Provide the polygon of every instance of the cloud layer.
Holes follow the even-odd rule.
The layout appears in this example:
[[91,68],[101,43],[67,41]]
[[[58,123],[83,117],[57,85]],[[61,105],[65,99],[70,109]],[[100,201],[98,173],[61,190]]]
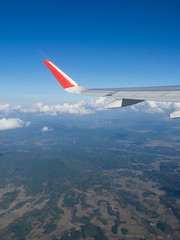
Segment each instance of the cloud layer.
[[[54,104],[49,104],[37,103],[29,107],[26,107],[19,105],[12,106],[8,104],[0,105],[0,113],[2,117],[6,116],[10,113],[20,111],[18,112],[25,113],[37,113],[47,115],[55,116],[59,114],[65,114],[63,113],[70,114],[83,115],[96,113],[94,112],[105,110],[104,107],[110,100],[106,98],[100,97],[102,98],[93,99],[89,101],[78,101],[74,103]],[[131,106],[127,108],[123,108],[124,111],[139,111],[144,112],[149,114],[158,113],[163,113],[167,111],[167,110],[172,111],[176,109],[180,109],[180,103],[164,102],[160,102],[151,101],[147,102],[143,102],[139,104]],[[27,125],[31,123],[26,123]]]
[[164,113],[168,110],[170,111],[174,111],[176,109],[180,109],[180,103],[176,102],[177,103],[173,102],[161,102],[150,101],[146,102],[143,102],[139,104],[131,106],[131,109],[134,111],[140,111],[151,114],[156,113]]
[[20,111],[26,113],[42,113],[42,114],[55,116],[58,114],[66,113],[71,114],[83,115],[86,114],[91,114],[104,109],[105,101],[106,101],[105,98],[101,98],[103,97],[96,99],[88,101],[90,102],[82,101],[78,101],[74,103],[54,104],[49,104],[38,103],[30,107],[24,108],[26,107],[19,108]]
[[55,116],[59,113],[79,114],[88,114],[93,113],[93,111],[89,109],[86,108],[84,101],[80,101],[72,104],[66,103],[65,103],[61,105],[59,104],[45,105],[42,103],[38,103],[28,108],[21,108],[20,111],[26,113],[38,113],[36,112],[42,113],[47,115],[51,115]]

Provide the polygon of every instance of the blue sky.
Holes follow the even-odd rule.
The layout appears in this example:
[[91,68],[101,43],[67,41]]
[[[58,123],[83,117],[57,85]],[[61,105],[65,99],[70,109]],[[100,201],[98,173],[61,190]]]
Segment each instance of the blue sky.
[[104,1],[31,1],[2,1],[0,11],[0,54],[1,58],[0,73],[1,89],[0,87],[1,104],[9,103],[20,104],[33,104],[40,101],[48,103],[56,103],[66,101],[73,101],[81,99],[82,96],[70,95],[63,91],[54,78],[43,64],[42,59],[49,59],[74,80],[86,87],[106,87],[141,86],[164,85],[175,85],[180,84],[180,1],[139,1],[132,0],[122,1],[118,0]]

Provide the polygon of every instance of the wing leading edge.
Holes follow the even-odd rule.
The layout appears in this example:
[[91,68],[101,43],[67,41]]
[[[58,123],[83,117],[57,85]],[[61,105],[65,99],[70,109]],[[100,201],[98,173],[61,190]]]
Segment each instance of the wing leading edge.
[[[112,98],[116,99],[104,108],[116,108],[123,107],[131,105],[136,104],[143,101],[150,101],[173,102],[180,102],[180,86],[148,87],[121,88],[108,88],[88,89],[80,86],[70,78],[52,63],[47,60],[42,60],[55,77],[61,85],[67,92],[75,94],[79,94],[91,96],[104,97]],[[180,111],[179,113],[176,111],[175,117],[172,113],[170,116],[172,118],[176,118],[180,116]]]

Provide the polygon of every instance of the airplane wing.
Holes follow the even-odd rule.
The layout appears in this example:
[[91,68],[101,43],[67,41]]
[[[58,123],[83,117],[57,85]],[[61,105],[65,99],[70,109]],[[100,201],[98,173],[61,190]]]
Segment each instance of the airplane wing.
[[[148,87],[143,87],[121,88],[100,88],[88,89],[80,86],[64,73],[58,68],[54,64],[47,60],[42,60],[45,64],[65,90],[70,93],[77,94],[92,96],[103,97],[114,98],[115,100],[105,106],[105,108],[118,108],[132,105],[144,101],[151,101],[172,102],[180,102],[180,86]],[[180,112],[177,111],[169,115],[172,118],[180,118]]]

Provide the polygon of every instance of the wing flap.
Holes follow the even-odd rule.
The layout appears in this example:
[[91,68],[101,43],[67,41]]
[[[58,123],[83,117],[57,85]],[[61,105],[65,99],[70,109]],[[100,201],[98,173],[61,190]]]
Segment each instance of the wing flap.
[[116,99],[115,101],[111,102],[105,106],[106,109],[119,108],[120,108],[136,104],[141,102],[144,100],[140,100],[126,99]]

